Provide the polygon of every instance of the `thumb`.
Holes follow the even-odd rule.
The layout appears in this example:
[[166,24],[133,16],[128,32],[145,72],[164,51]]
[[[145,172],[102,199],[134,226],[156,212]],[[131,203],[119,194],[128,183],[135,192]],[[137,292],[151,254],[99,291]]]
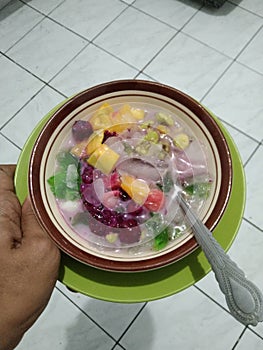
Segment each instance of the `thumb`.
[[38,221],[33,211],[30,199],[28,196],[23,204],[22,208],[21,227],[22,225],[23,238],[30,236],[41,237],[47,237],[47,234],[42,227]]

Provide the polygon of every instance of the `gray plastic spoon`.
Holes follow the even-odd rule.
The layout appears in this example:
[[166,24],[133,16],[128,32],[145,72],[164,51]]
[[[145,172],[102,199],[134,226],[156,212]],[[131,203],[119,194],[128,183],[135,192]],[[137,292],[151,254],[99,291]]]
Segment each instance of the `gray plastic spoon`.
[[198,243],[201,247],[209,262],[214,272],[220,288],[223,293],[224,293],[227,304],[232,315],[243,324],[256,326],[259,322],[263,321],[263,297],[262,293],[257,286],[246,278],[244,272],[233,262],[213,236],[206,226],[202,222],[191,209],[180,191],[177,194],[177,201],[184,212],[187,220],[191,226],[196,239]]

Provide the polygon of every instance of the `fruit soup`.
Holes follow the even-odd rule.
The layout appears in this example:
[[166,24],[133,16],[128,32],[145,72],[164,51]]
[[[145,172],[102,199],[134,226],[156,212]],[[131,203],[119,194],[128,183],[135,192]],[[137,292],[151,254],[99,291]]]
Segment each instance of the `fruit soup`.
[[113,105],[104,102],[97,111],[83,120],[78,120],[73,123],[71,133],[63,143],[56,159],[56,165],[53,176],[48,179],[48,183],[56,199],[59,210],[66,221],[77,234],[100,250],[112,249],[116,252],[126,249],[132,249],[133,253],[139,254],[146,248],[151,251],[160,251],[183,234],[187,228],[184,220],[184,216],[175,199],[175,192],[178,188],[182,191],[193,208],[198,212],[209,195],[212,182],[211,174],[207,172],[206,151],[204,146],[181,120],[163,110],[153,110],[149,108],[140,108],[131,104]]

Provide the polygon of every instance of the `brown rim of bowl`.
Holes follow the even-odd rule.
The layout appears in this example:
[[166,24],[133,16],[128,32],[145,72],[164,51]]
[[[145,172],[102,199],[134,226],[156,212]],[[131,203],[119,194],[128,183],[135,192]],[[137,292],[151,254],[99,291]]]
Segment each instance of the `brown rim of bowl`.
[[163,95],[184,105],[198,117],[206,126],[213,136],[219,146],[218,150],[222,168],[222,179],[220,193],[216,204],[211,214],[205,223],[210,230],[214,229],[224,213],[230,195],[232,182],[232,165],[230,152],[225,138],[218,125],[205,108],[191,97],[177,89],[159,83],[141,80],[119,80],[101,84],[83,91],[72,97],[61,106],[50,118],[44,126],[37,139],[33,147],[30,161],[29,178],[29,189],[34,211],[40,223],[60,249],[75,259],[81,262],[100,269],[118,272],[136,272],[150,270],[162,267],[172,263],[184,257],[194,251],[198,246],[194,237],[178,248],[163,255],[139,261],[132,261],[126,262],[101,258],[81,250],[68,241],[54,226],[46,211],[40,192],[40,168],[41,158],[36,154],[42,154],[49,137],[47,129],[56,127],[67,115],[84,103],[102,95],[115,92],[129,90],[146,91]]

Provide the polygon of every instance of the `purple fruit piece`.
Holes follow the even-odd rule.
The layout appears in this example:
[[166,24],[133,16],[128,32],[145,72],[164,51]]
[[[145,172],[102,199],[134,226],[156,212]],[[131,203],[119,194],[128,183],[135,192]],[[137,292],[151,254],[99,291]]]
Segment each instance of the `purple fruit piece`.
[[122,243],[126,244],[130,244],[134,243],[139,242],[141,236],[141,232],[139,226],[135,226],[133,227],[129,227],[121,229],[119,233],[119,238]]
[[107,227],[100,222],[93,218],[90,218],[89,223],[90,231],[99,236],[105,236],[109,233]]
[[72,134],[76,142],[80,142],[86,139],[92,134],[93,130],[91,124],[87,121],[81,120],[75,121],[72,128]]
[[93,167],[89,165],[84,168],[83,167],[82,174],[82,179],[83,183],[87,184],[91,184],[93,181],[93,173],[94,169]]

